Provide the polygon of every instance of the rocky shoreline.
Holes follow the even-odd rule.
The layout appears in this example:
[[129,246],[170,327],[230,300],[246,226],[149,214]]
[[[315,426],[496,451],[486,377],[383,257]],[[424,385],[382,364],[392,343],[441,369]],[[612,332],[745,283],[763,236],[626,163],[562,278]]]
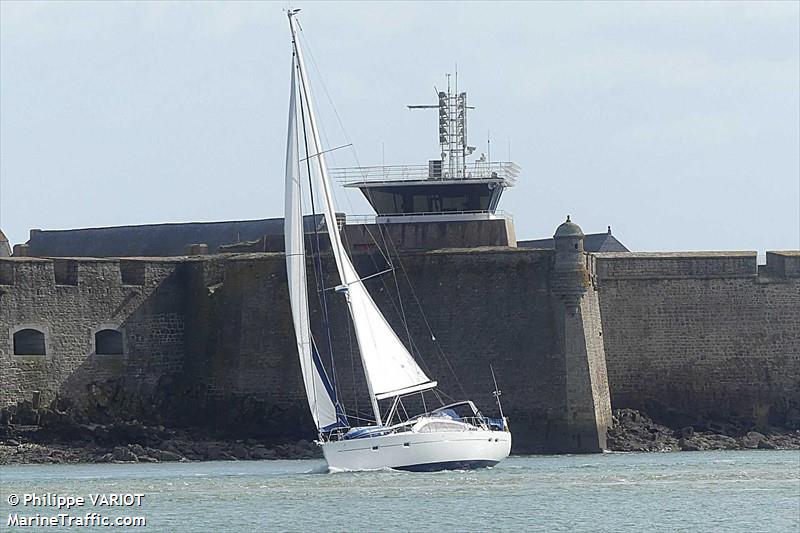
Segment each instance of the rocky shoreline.
[[20,464],[101,463],[150,463],[188,461],[297,459],[322,458],[321,449],[314,443],[304,439],[296,442],[269,445],[254,439],[225,440],[211,437],[197,431],[169,429],[162,426],[148,426],[133,422],[123,424],[74,426],[62,432],[34,427],[19,427],[5,426],[5,435],[0,435],[0,465]]
[[[0,465],[20,464],[103,463],[151,463],[185,461],[299,459],[322,458],[321,450],[315,443],[305,440],[288,443],[266,443],[253,439],[222,439],[210,436],[199,430],[177,429],[145,425],[134,421],[107,425],[87,424],[72,424],[53,426],[24,426],[7,424],[0,426]],[[800,430],[769,428],[762,433],[731,424],[707,422],[696,426],[687,426],[677,429],[658,424],[638,411],[627,409],[613,411],[613,425],[608,432],[608,447],[610,451],[633,452],[656,452],[757,449],[800,449]]]
[[613,410],[613,424],[607,434],[607,444],[610,451],[639,452],[654,452],[765,449],[800,449],[800,430],[771,427],[765,428],[763,433],[732,423],[706,421],[692,426],[685,426],[675,429],[656,423],[641,412],[630,409]]

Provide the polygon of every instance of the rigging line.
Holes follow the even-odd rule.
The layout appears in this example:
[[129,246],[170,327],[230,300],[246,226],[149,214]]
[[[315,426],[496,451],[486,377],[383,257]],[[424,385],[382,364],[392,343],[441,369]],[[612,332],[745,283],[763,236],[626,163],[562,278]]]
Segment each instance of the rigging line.
[[[320,84],[333,110],[346,141],[351,144],[352,152],[358,166],[361,167],[356,147],[352,145],[351,140],[325,82],[324,77],[317,66],[309,40],[303,36],[306,43],[306,47],[312,65],[319,77]],[[463,394],[466,394],[450,362],[436,340],[433,344],[437,347],[439,356],[444,360],[454,377]],[[391,255],[387,241],[386,236],[380,226],[380,224],[376,224],[380,235],[389,257],[388,261],[391,265]],[[421,305],[405,270],[401,263],[406,279],[408,282],[415,300],[421,312],[422,310]],[[369,235],[384,257],[388,257],[383,252],[380,245],[368,229]],[[435,339],[426,316],[422,313],[422,317],[433,339]],[[372,196],[371,191],[367,191],[371,202]],[[424,363],[424,359],[420,358],[420,360]],[[399,254],[396,254],[399,261]]]
[[[369,422],[375,422],[374,418],[369,418],[361,416],[351,415],[347,415],[348,418],[351,418],[355,420]],[[359,413],[362,414],[364,413]]]
[[[315,60],[310,42],[303,33],[305,45],[305,50],[308,54],[310,60],[310,64],[319,81],[319,84],[323,89],[330,105],[336,115],[340,127],[347,143],[339,148],[350,147],[354,146],[345,130],[341,119],[331,97],[324,79],[324,77]],[[327,131],[324,124],[318,124],[317,128],[322,135],[326,144],[331,144],[328,138]],[[312,93],[311,97],[316,105],[320,103]],[[335,189],[332,188],[331,191],[334,196],[338,197]],[[330,154],[333,162],[336,159],[334,154]],[[333,150],[326,150],[319,153],[326,153]],[[348,205],[350,203],[348,196]]]
[[[365,277],[361,278],[349,283],[343,284],[346,287],[375,277],[380,276],[393,270],[393,268],[389,268],[382,271],[371,274]],[[340,287],[329,287],[324,290],[335,290]],[[377,264],[376,267],[377,269]]]
[[[323,317],[323,322],[327,337],[333,385],[333,391],[337,397],[333,399],[335,404],[338,403],[344,412],[344,407],[339,404],[338,391],[334,359],[332,339],[330,327],[327,300],[324,290],[324,274],[321,256],[320,238],[316,221],[316,213],[310,160],[306,158],[307,173],[308,177],[310,198],[312,211],[312,217],[317,250],[316,256],[319,270],[319,275],[318,279],[319,285],[322,289],[321,294]],[[304,107],[303,102],[308,99],[303,88],[305,84],[301,82],[299,92],[301,117],[305,152],[308,156],[308,140]],[[298,74],[302,77],[302,72],[297,64]],[[314,256],[312,245],[312,260]],[[296,48],[296,43],[292,42]],[[327,231],[332,231],[329,227]]]
[[441,359],[445,362],[449,369],[463,395],[466,396],[466,392],[453,367],[449,359],[444,352],[435,336],[419,299],[409,277],[396,247],[394,247],[395,255],[408,285],[411,293],[418,307],[421,316],[431,336],[434,345],[438,350]]
[[333,148],[328,149],[309,156],[300,160],[301,162],[312,158],[317,157],[320,155],[351,146],[352,146],[352,142],[344,145]]
[[[419,362],[426,374],[433,374],[422,356],[422,353],[411,335],[409,333],[409,344],[408,348],[412,355],[417,354],[415,361]],[[405,316],[401,314],[400,310],[391,295],[391,290],[384,277],[380,279],[385,290],[386,297],[389,301],[392,307],[406,327],[406,331],[408,331]],[[376,269],[378,268],[374,255],[368,254]]]
[[[317,371],[313,367],[313,357],[312,357],[310,373],[312,377],[311,382],[311,386],[315,412],[313,414],[317,417],[318,432],[320,428],[320,421],[319,404],[317,400],[316,379],[313,378],[313,372]],[[297,111],[295,106],[294,110],[294,116],[289,118],[294,122],[293,132],[294,136],[295,150],[293,150],[292,157],[296,156],[296,148],[298,140],[297,121]],[[308,333],[310,340],[310,349],[315,350],[315,343],[313,335],[310,328],[310,321],[309,319],[308,329]],[[299,173],[300,167],[298,162],[297,169],[298,173],[297,188],[301,193],[300,183],[301,184]],[[299,213],[302,225],[303,221],[302,214],[302,193],[300,197],[301,208]],[[305,258],[305,253],[291,253],[285,255],[292,256],[302,256]],[[295,66],[293,56],[292,65],[293,71]],[[307,300],[306,300],[306,315],[308,311]],[[307,291],[307,286],[302,289]],[[266,236],[264,240],[266,247]],[[293,87],[293,92],[297,88]],[[305,260],[303,266],[305,270]],[[303,244],[305,244],[303,235]],[[298,350],[301,348],[298,344]],[[295,98],[293,93],[292,98]]]
[[352,338],[352,320],[349,313],[346,313],[348,326],[347,328],[348,334],[348,340],[351,369],[351,377],[353,393],[355,411],[359,413],[358,402],[358,396],[356,386],[356,376],[354,360],[354,354]]
[[[346,129],[336,106],[325,82],[324,76],[318,67],[314,56],[312,47],[308,39],[304,37],[306,44],[306,50],[310,59],[311,64],[319,78],[321,86],[336,117],[339,126],[345,138],[345,141],[350,145],[357,167],[361,168],[361,165],[356,148],[351,139]],[[389,265],[391,265],[391,258],[384,254],[380,245],[371,232],[366,224],[364,224],[365,229]],[[380,224],[376,223],[376,225],[383,241],[384,246],[388,253],[388,247],[386,244],[386,238],[380,228]],[[371,205],[373,200],[371,190],[367,189],[367,195]],[[352,209],[352,203],[349,196],[345,195],[348,204]],[[366,182],[366,174],[364,174],[364,182]],[[325,135],[324,129],[322,134]]]
[[[411,335],[408,327],[407,318],[403,312],[398,307],[391,295],[391,290],[386,281],[382,279],[383,286],[386,290],[386,295],[393,307],[395,311],[399,316],[408,334],[409,340],[409,348],[412,354],[416,353],[416,359],[422,366],[424,371],[428,374],[432,374],[431,370],[422,354],[422,349],[421,351]],[[395,274],[394,280],[398,293],[398,298],[400,299],[399,285]],[[373,257],[371,255],[373,262],[377,265]]]
[[392,269],[392,274],[394,279],[395,285],[397,291],[398,303],[399,303],[402,320],[410,344],[412,344],[412,340],[410,330],[408,326],[408,322],[405,313],[401,294],[396,272],[395,269]]
[[445,404],[437,389],[432,389],[432,392],[441,405],[444,406]]
[[[449,400],[449,403],[452,403],[457,401],[455,398],[446,393],[442,390],[439,389],[438,392],[444,396]],[[464,396],[466,397],[466,395],[464,392]],[[443,402],[442,402],[443,404],[445,403]]]
[[[369,234],[370,238],[375,245],[378,250],[386,263],[388,267],[394,268],[390,258],[385,254],[370,230],[368,224],[364,223],[363,226],[367,233]],[[379,224],[376,216],[376,224],[380,232]],[[371,193],[369,194],[370,201],[372,200]]]

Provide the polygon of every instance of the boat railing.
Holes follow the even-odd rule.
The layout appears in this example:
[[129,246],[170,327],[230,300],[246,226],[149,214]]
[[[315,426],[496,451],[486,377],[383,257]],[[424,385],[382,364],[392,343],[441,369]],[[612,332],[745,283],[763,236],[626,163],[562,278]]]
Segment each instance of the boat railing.
[[515,184],[521,170],[520,166],[513,162],[496,162],[474,161],[452,171],[445,165],[440,166],[426,165],[385,165],[354,167],[341,167],[329,168],[329,173],[332,178],[349,186],[356,186],[363,183],[375,184],[382,182],[417,181],[485,180],[492,179],[503,181],[506,186],[511,186]]
[[481,429],[488,429],[489,425],[489,419],[484,417],[480,417],[474,416],[476,417],[461,417],[461,421]]

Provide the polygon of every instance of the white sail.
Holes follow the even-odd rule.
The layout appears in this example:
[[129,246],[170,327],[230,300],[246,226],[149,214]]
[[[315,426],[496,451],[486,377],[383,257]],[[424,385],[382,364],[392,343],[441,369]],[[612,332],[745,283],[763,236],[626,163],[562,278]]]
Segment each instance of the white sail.
[[308,302],[303,218],[301,200],[301,190],[297,134],[295,65],[293,60],[291,83],[292,92],[290,99],[286,162],[285,191],[285,215],[284,226],[287,275],[291,308],[298,351],[305,388],[311,413],[318,429],[329,427],[338,423],[337,412],[328,390],[329,385],[315,362],[314,348],[310,330]]
[[[341,283],[347,288],[348,302],[368,384],[372,398],[379,399],[433,387],[437,384],[431,381],[417,364],[406,348],[389,325],[369,294],[350,260],[339,235],[331,186],[317,127],[304,66],[302,51],[298,42],[296,48],[308,124],[311,131],[312,161],[322,198],[322,207]],[[378,422],[381,418],[374,399],[373,408]]]

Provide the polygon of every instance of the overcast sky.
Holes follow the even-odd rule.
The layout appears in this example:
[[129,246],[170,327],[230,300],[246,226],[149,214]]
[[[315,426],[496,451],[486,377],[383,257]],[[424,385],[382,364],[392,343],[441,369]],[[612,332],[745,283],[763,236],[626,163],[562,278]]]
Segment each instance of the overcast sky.
[[[406,104],[435,103],[434,86],[441,87],[457,61],[460,85],[477,109],[469,116],[470,142],[483,152],[490,134],[493,160],[512,158],[524,169],[517,187],[507,191],[500,207],[514,215],[518,239],[548,237],[568,213],[588,232],[605,231],[606,225],[632,250],[755,250],[800,248],[800,13],[797,2],[720,3],[329,3],[295,2],[315,66],[311,73],[328,147],[354,142],[359,164],[423,164],[438,154],[435,112],[407,111]],[[1,2],[0,10],[0,225],[13,243],[25,242],[30,228],[52,229],[165,222],[231,220],[282,216],[282,188],[290,66],[290,43],[284,3],[96,2]],[[368,203],[339,191],[339,209],[352,214],[370,213]],[[356,165],[352,152],[341,150],[331,165]]]

